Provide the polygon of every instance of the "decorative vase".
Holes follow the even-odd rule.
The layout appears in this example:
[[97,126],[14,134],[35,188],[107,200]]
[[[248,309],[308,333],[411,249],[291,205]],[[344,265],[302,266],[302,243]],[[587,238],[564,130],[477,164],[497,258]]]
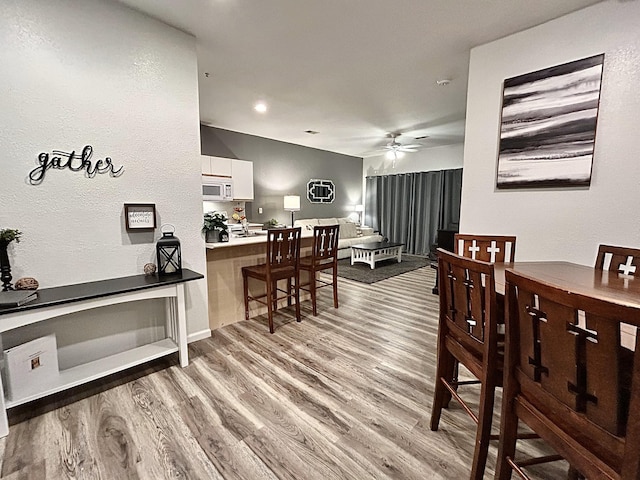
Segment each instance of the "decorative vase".
[[218,230],[207,230],[205,235],[206,241],[206,243],[218,243],[219,241],[219,234]]
[[10,242],[0,241],[0,282],[1,280],[3,285],[2,291],[14,290],[11,284],[12,277],[8,254],[8,246]]

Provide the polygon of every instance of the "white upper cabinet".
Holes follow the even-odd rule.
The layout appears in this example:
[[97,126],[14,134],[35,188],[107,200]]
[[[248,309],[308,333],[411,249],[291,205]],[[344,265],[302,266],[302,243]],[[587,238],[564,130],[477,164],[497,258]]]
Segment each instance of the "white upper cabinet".
[[233,180],[233,191],[235,200],[254,200],[253,171],[253,162],[233,159],[231,163],[232,176]]
[[216,157],[204,155],[201,155],[202,163],[202,172],[203,174],[219,176],[226,177],[232,177],[232,159],[220,157]]
[[234,200],[254,200],[253,171],[253,162],[249,161],[203,155],[201,155],[202,167],[202,174],[233,178],[233,192]]

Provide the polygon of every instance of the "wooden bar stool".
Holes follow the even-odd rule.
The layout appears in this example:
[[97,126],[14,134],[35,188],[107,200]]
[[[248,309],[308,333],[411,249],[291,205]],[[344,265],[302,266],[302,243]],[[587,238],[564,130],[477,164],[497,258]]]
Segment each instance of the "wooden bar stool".
[[613,271],[627,275],[640,275],[638,268],[640,264],[640,249],[606,245],[599,245],[598,254],[596,261],[595,268],[599,270],[608,271]]
[[[438,248],[438,264],[440,307],[437,350],[436,382],[432,407],[430,428],[434,431],[438,430],[442,409],[447,407],[452,397],[456,399],[477,425],[475,435],[475,447],[470,476],[472,480],[483,479],[491,433],[495,388],[502,385],[502,367],[503,359],[498,348],[498,315],[493,264],[463,257]],[[478,415],[474,412],[458,393],[459,386],[479,383],[481,387]],[[478,379],[471,381],[459,381],[457,377],[458,362],[463,365]]]
[[523,468],[547,459],[522,458],[516,452],[516,432],[519,421],[523,421],[571,465],[569,473],[574,477],[618,479],[640,479],[640,362],[633,360],[640,346],[636,337],[635,352],[622,346],[620,340],[620,323],[640,326],[640,309],[599,297],[582,294],[545,283],[507,269],[506,274],[506,340],[500,440],[495,479],[505,480],[510,478],[514,469],[521,478],[528,478]]
[[477,260],[493,263],[509,263],[514,262],[515,256],[516,240],[516,236],[486,235],[464,234],[455,234],[455,251],[458,255]]
[[[267,252],[266,263],[254,266],[242,267],[245,309],[245,318],[249,320],[249,301],[256,301],[267,306],[269,327],[270,333],[274,333],[273,320],[273,311],[277,309],[277,301],[286,298],[288,305],[291,305],[291,299],[295,297],[296,321],[301,322],[299,297],[300,287],[300,277],[299,270],[301,227],[282,229],[270,229],[267,233]],[[266,286],[266,294],[255,296],[249,295],[248,284],[248,278],[253,278],[265,282]],[[278,288],[277,281],[287,279],[287,291]],[[286,293],[285,296],[278,297],[278,292]]]
[[[317,289],[322,287],[329,286],[333,286],[333,292],[334,308],[338,308],[337,273],[337,260],[339,233],[339,225],[314,226],[313,239],[312,255],[300,259],[300,269],[309,273],[309,283],[301,284],[302,289],[310,292],[312,303],[313,315],[317,317]],[[322,271],[332,269],[332,281],[328,282],[322,279],[317,278],[316,273]]]

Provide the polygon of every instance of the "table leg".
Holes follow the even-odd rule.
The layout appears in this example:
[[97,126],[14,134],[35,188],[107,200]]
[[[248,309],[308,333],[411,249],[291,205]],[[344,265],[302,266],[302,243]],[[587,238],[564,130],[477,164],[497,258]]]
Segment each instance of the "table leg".
[[0,378],[0,437],[6,437],[9,432],[8,417],[7,417],[5,401],[4,390],[1,377]]
[[188,357],[186,322],[185,284],[182,283],[176,285],[177,294],[176,301],[177,331],[177,341],[179,349],[179,358],[181,367],[187,367],[189,362]]

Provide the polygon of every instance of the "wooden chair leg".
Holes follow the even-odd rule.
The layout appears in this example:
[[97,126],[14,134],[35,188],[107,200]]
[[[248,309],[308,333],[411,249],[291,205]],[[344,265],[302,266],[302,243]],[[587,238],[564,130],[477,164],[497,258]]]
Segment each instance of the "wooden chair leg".
[[290,306],[292,305],[292,299],[291,294],[292,286],[291,277],[290,277],[288,278],[287,279],[287,305]]
[[296,318],[296,322],[301,322],[300,300],[300,278],[299,273],[298,275],[295,279],[295,285],[294,289],[295,296]]
[[500,440],[498,450],[498,455],[496,461],[496,472],[495,479],[504,480],[510,480],[512,473],[512,469],[506,458],[514,459],[517,439],[518,419],[514,411],[512,402],[507,400],[506,393],[503,388],[503,405],[501,413],[500,432]]
[[278,294],[277,285],[277,280],[273,282],[272,288],[272,292],[271,296],[266,297],[272,299],[273,307],[272,306],[273,311],[277,311],[278,307],[277,300],[277,292]]
[[245,319],[249,321],[249,303],[248,284],[248,280],[247,275],[243,274],[243,291],[244,297],[245,315]]
[[488,378],[484,378],[481,389],[478,422],[476,436],[476,441],[470,479],[475,480],[482,480],[484,476],[484,472],[487,459],[488,449],[490,441],[494,401],[495,385]]
[[337,279],[337,268],[334,266],[333,270],[332,268],[333,273],[333,277],[332,284],[333,290],[334,308],[338,308],[338,300]]
[[309,286],[311,298],[313,315],[317,317],[317,304],[316,281],[316,271],[312,268],[309,272]]
[[567,475],[567,479],[570,480],[584,480],[585,477],[576,469],[571,465],[570,464],[568,470]]
[[437,361],[435,386],[434,391],[434,397],[432,407],[430,429],[437,432],[442,409],[446,407],[450,401],[451,395],[440,379],[443,378],[447,381],[452,381],[454,374],[455,359],[445,347],[439,350]]
[[266,297],[267,301],[268,317],[269,330],[272,335],[274,332],[273,320],[274,302],[272,301],[274,293],[273,288],[275,282],[266,282],[267,293]]
[[[453,361],[453,366],[452,373],[450,379],[450,383],[453,384],[453,388],[456,392],[458,389],[457,383],[459,379],[459,364],[458,360],[454,358]],[[443,405],[443,408],[448,408],[452,397],[451,393],[447,388],[445,395],[446,400]]]

